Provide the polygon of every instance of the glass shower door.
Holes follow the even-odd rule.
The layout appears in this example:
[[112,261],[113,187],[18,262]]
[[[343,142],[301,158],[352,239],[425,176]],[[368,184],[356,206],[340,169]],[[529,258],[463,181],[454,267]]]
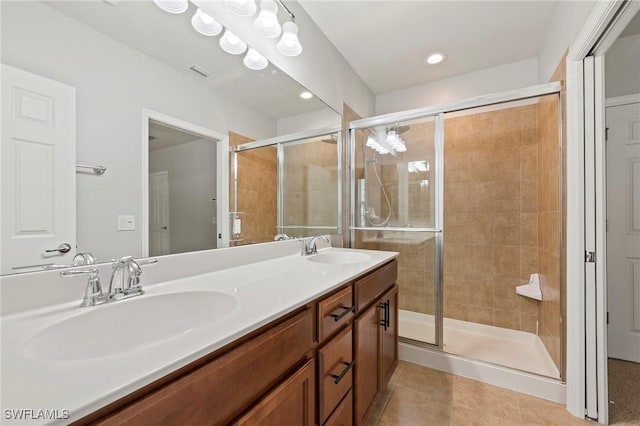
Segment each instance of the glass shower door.
[[384,124],[367,125],[366,120],[361,120],[362,125],[355,124],[350,131],[351,143],[351,207],[350,230],[351,246],[357,248],[400,252],[398,263],[399,309],[399,333],[401,338],[433,345],[440,345],[442,332],[441,325],[441,282],[442,178],[442,133],[437,131],[442,116],[431,116],[414,120],[401,121]]

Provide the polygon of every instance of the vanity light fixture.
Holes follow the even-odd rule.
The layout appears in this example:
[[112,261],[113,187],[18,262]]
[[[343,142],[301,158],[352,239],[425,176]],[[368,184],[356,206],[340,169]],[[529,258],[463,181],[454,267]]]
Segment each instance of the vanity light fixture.
[[254,49],[253,48],[249,48],[247,53],[243,60],[244,65],[248,68],[254,70],[262,70],[268,66],[268,60]]
[[278,6],[274,0],[260,0],[260,12],[253,22],[254,31],[260,36],[266,38],[275,38],[281,35],[282,29],[277,17]]
[[155,4],[163,10],[170,13],[175,14],[179,14],[185,12],[188,8],[189,4],[188,0],[153,0]]
[[442,62],[446,59],[446,55],[442,53],[436,52],[430,55],[426,58],[425,59],[425,64],[427,64],[434,65]]
[[254,15],[257,9],[256,5],[255,0],[225,0],[226,7],[232,12],[238,15],[248,17]]
[[314,95],[310,92],[308,91],[304,91],[300,93],[300,97],[303,99],[311,99],[313,96]]
[[247,44],[241,40],[234,34],[229,30],[225,29],[224,35],[220,38],[219,43],[221,48],[226,52],[231,54],[238,55],[244,53],[247,49]]
[[289,21],[284,23],[282,29],[282,36],[280,40],[277,44],[277,51],[284,55],[292,57],[297,56],[303,51],[302,46],[299,41],[297,34],[298,34],[298,26],[293,21]]
[[224,27],[212,17],[198,8],[196,12],[192,18],[191,22],[194,29],[201,34],[207,36],[215,36],[221,33]]

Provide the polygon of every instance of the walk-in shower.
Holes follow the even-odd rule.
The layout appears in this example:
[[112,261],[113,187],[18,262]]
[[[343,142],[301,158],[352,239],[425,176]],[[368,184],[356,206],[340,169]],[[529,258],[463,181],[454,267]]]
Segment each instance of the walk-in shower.
[[[399,329],[401,340],[407,344],[555,379],[562,379],[564,332],[562,322],[563,291],[561,264],[562,248],[561,135],[559,113],[559,84],[554,83],[452,104],[350,122],[351,192],[350,241],[357,248],[398,251]],[[542,302],[515,293],[516,287],[528,283],[533,276],[539,280],[543,295]]]
[[314,130],[285,135],[258,141],[252,141],[234,134],[230,135],[230,145],[233,151],[230,157],[230,216],[231,246],[273,241],[275,235],[286,235],[290,237],[302,237],[321,234],[340,234],[342,229],[341,198],[342,172],[341,163],[341,131],[337,128],[323,128]]

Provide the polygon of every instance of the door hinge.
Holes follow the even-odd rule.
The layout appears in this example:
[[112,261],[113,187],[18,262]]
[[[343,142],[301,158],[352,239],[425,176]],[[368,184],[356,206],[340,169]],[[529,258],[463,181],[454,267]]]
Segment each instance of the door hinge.
[[590,263],[595,263],[596,261],[596,252],[592,251],[586,251],[585,254],[585,262]]
[[606,315],[606,323],[609,324],[609,312],[607,312]]
[[605,141],[608,141],[608,137],[609,127],[606,127],[605,130]]

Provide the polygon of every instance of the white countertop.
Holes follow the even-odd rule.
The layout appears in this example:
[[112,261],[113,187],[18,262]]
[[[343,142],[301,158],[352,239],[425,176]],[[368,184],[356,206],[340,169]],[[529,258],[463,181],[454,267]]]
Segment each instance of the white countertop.
[[[290,255],[145,286],[146,295],[96,307],[80,308],[77,300],[3,316],[1,320],[2,340],[2,392],[1,396],[2,424],[64,424],[78,419],[208,354],[366,272],[393,259],[398,253],[390,252],[328,248],[320,253],[354,251],[370,254],[371,258],[364,262],[345,264],[327,264],[310,261],[310,257]],[[115,355],[68,361],[45,360],[29,355],[24,351],[25,341],[43,329],[77,315],[84,315],[90,310],[109,309],[111,305],[133,302],[137,299],[151,296],[186,291],[216,291],[237,297],[236,307],[231,313],[212,324],[189,330],[183,334]],[[6,419],[6,409],[30,409],[69,410],[70,418],[55,420],[40,419],[20,422]],[[131,326],[144,318],[130,318]],[[87,334],[98,333],[102,331],[87,329]]]

